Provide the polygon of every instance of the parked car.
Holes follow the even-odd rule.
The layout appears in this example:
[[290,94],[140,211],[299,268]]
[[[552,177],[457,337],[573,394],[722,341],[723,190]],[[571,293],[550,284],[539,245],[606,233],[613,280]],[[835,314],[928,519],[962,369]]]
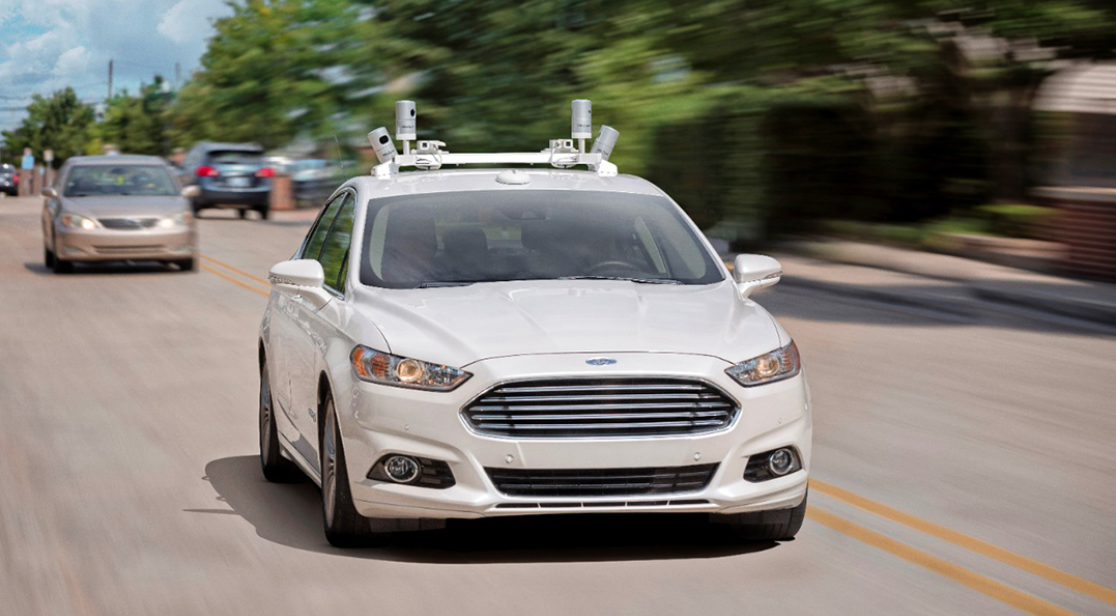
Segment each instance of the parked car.
[[9,164],[0,164],[0,192],[4,193],[10,196],[18,196],[18,173],[15,167]]
[[183,271],[193,270],[197,235],[194,219],[187,196],[195,194],[196,188],[181,189],[168,166],[160,158],[148,156],[110,155],[69,158],[59,171],[55,185],[43,191],[42,227],[45,265],[57,273],[70,271],[75,262],[132,261],[153,260],[176,265]]
[[805,512],[812,429],[810,396],[796,345],[772,315],[750,299],[751,292],[779,281],[781,266],[768,256],[740,255],[731,274],[681,208],[651,182],[632,176],[606,177],[587,171],[472,169],[393,173],[385,163],[385,177],[361,176],[347,181],[333,194],[290,261],[279,263],[270,272],[272,290],[259,332],[259,416],[261,465],[269,481],[293,481],[305,474],[322,487],[325,535],[336,546],[383,542],[390,532],[438,527],[451,518],[613,512],[706,513],[745,540],[785,540],[799,532]]
[[264,149],[257,144],[244,144],[199,142],[184,157],[180,178],[183,184],[198,186],[199,192],[192,200],[192,210],[196,214],[207,208],[237,209],[241,218],[246,218],[248,211],[256,211],[262,219],[267,219],[269,215],[271,180],[275,175],[274,169],[266,164],[263,157]]

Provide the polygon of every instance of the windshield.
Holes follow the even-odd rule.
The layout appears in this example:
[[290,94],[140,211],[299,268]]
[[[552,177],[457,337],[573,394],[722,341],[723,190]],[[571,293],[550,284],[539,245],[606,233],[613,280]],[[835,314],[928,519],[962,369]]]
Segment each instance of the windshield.
[[170,175],[165,167],[150,165],[92,165],[74,167],[67,176],[64,194],[68,197],[113,195],[173,196],[179,194]]
[[212,151],[208,154],[208,158],[211,164],[220,165],[232,165],[236,164],[251,165],[259,165],[263,163],[263,151],[233,150],[225,151]]
[[510,280],[617,279],[666,284],[707,284],[723,280],[721,273],[692,226],[668,199],[646,195],[590,191],[505,190],[412,195],[369,200],[360,277],[365,285],[395,288],[412,288]]

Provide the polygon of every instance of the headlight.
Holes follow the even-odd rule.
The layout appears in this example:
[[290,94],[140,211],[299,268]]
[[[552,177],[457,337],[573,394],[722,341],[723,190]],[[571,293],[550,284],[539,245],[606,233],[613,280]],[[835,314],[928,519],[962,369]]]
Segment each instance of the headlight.
[[91,230],[96,228],[97,224],[94,220],[76,214],[68,213],[61,217],[62,224],[70,228],[76,229]]
[[359,345],[353,349],[350,357],[352,366],[358,377],[365,381],[394,386],[435,391],[449,391],[454,389],[470,377],[471,373],[452,367],[393,355]]
[[788,345],[770,353],[737,364],[727,369],[726,373],[743,386],[748,387],[782,380],[793,377],[800,372],[801,364],[799,353],[796,345],[793,341]]
[[193,217],[191,213],[187,212],[182,212],[170,217],[161,218],[156,225],[161,228],[172,228],[178,226],[187,226],[193,221]]

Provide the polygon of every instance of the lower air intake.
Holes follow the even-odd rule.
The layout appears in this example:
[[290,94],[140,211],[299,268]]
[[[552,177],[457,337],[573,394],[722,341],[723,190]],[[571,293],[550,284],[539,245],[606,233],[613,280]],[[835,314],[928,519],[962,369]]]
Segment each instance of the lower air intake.
[[702,490],[708,485],[717,468],[717,463],[676,467],[600,469],[485,469],[498,491],[509,496],[558,497],[629,496],[684,493]]

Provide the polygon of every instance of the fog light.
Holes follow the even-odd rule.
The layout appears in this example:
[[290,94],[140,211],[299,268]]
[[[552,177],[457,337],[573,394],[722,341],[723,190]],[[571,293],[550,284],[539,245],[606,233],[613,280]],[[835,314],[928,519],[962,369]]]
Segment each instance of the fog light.
[[415,459],[408,456],[392,456],[385,461],[383,465],[386,473],[390,479],[399,483],[408,483],[413,481],[417,478],[420,471],[420,465]]
[[773,451],[768,458],[768,468],[773,475],[782,476],[790,472],[795,466],[794,454],[790,449],[783,448]]

